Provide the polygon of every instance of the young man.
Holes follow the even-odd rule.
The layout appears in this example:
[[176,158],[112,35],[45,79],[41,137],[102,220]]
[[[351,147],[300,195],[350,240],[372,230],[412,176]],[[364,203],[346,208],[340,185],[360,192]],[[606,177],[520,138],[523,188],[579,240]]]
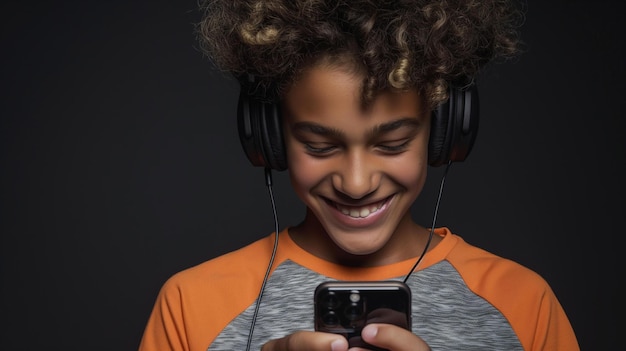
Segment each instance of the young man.
[[[429,350],[579,350],[577,341],[566,315],[548,284],[537,274],[520,265],[469,245],[445,226],[431,230],[413,221],[409,209],[424,185],[428,167],[463,159],[469,150],[445,133],[454,123],[448,116],[453,104],[471,105],[471,88],[458,90],[453,85],[469,87],[478,71],[487,63],[517,52],[516,10],[504,1],[255,1],[205,1],[205,15],[199,29],[204,47],[217,66],[241,79],[240,117],[243,133],[242,142],[253,164],[281,170],[288,169],[293,189],[307,207],[304,221],[243,248],[178,273],[164,283],[144,334],[139,350],[324,350],[346,350],[351,346],[343,335],[313,331],[313,292],[318,284],[332,280],[368,281],[405,280],[411,290],[413,315],[410,330],[387,323],[370,323],[363,329],[362,339],[374,347],[394,351]],[[246,146],[246,130],[259,127],[261,140]],[[461,109],[461,118],[471,118],[471,112]],[[273,262],[267,280],[265,263]],[[258,305],[259,290],[264,294]]]

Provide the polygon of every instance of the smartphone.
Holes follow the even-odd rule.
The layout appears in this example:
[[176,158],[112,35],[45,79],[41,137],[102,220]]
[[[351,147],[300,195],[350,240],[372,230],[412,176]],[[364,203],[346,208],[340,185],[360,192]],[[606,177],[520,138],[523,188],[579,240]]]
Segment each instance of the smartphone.
[[382,323],[393,324],[411,331],[411,292],[409,287],[401,281],[327,281],[318,285],[314,294],[314,325],[316,331],[320,331],[340,334],[347,338],[351,347],[357,346],[364,347],[374,350],[382,350],[362,342],[360,335],[364,326],[370,323]]

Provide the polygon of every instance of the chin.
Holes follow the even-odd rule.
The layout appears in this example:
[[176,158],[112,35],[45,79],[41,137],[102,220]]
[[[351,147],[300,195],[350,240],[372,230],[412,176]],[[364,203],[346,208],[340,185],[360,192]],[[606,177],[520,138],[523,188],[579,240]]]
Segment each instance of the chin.
[[387,242],[388,241],[381,238],[365,238],[365,234],[350,233],[343,235],[354,236],[354,238],[339,238],[331,236],[336,245],[343,251],[348,254],[358,256],[364,256],[376,253],[384,247]]

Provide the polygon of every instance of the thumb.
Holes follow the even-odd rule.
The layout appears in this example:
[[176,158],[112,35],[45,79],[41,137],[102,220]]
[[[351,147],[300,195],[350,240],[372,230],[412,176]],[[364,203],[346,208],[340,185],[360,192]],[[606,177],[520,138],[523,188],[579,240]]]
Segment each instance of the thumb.
[[393,351],[430,351],[430,347],[419,337],[408,330],[394,325],[386,324],[377,324],[373,323],[365,326],[361,333],[362,339],[369,344]]

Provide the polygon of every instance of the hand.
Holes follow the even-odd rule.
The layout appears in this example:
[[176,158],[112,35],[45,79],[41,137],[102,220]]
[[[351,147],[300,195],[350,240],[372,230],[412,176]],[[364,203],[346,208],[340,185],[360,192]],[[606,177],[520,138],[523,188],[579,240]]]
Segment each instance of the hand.
[[[431,351],[430,347],[420,338],[411,332],[403,328],[394,325],[386,324],[378,324],[372,323],[364,327],[361,333],[362,340],[377,347],[391,351]],[[366,349],[355,347],[357,348],[350,348],[350,351],[366,350]]]
[[279,339],[271,340],[262,346],[261,351],[348,351],[348,342],[343,336],[335,334],[329,333],[305,331],[299,331]]

